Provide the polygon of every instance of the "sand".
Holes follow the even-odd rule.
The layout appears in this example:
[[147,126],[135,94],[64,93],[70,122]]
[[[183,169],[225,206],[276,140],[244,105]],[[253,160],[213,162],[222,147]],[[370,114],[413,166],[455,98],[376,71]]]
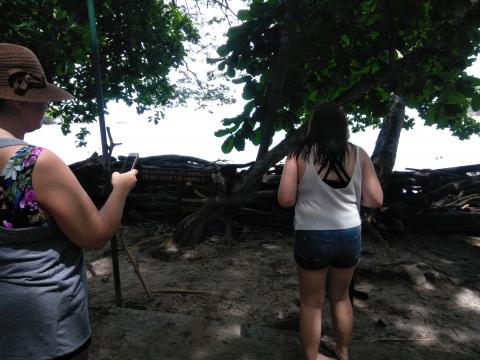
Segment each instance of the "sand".
[[[123,307],[116,306],[110,253],[109,249],[87,252],[89,280],[89,304],[93,333],[89,359],[246,359],[279,360],[302,359],[298,336],[298,286],[292,253],[293,235],[290,231],[274,231],[258,227],[234,225],[235,245],[225,245],[220,234],[211,234],[194,248],[175,250],[168,235],[170,227],[161,223],[146,222],[125,225],[124,234],[130,252],[136,260],[151,295],[147,295],[136,275],[124,248],[120,245],[119,261]],[[480,237],[458,234],[424,234],[408,233],[401,237],[390,237],[384,245],[364,236],[364,247],[356,278],[356,288],[368,297],[354,300],[354,331],[350,352],[351,359],[391,359],[468,360],[479,359],[480,319]],[[323,343],[328,347],[333,342],[333,335],[327,306],[325,310]]]

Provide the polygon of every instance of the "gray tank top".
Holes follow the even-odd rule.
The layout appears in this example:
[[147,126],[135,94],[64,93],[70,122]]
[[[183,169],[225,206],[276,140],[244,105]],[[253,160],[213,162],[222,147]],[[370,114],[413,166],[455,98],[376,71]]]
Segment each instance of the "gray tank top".
[[295,230],[332,230],[352,228],[361,224],[361,220],[359,210],[360,209],[362,176],[361,167],[359,156],[358,146],[355,146],[355,154],[356,158],[354,171],[347,186],[343,188],[334,188],[325,183],[317,173],[312,160],[307,161],[304,175],[298,184],[297,195],[297,200],[295,208]]
[[[0,360],[15,359],[43,360],[55,358],[72,352],[85,343],[91,335],[88,316],[87,295],[87,282],[82,249],[70,242],[53,222],[36,227],[14,229],[0,228]],[[26,144],[22,141],[15,139],[0,139],[0,147]]]

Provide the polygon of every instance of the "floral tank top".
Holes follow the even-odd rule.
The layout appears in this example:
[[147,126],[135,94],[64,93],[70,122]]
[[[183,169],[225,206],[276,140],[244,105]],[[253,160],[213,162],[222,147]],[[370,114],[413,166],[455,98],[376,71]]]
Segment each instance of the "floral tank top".
[[21,148],[11,157],[0,175],[0,226],[11,229],[39,226],[46,222],[46,217],[42,214],[41,210],[38,206],[32,183],[32,172],[38,156],[44,148],[28,145]]

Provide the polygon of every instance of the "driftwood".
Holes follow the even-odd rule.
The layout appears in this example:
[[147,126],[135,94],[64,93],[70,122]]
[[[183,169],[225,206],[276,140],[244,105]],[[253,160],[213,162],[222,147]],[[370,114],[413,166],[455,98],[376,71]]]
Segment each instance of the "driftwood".
[[218,295],[218,293],[216,292],[201,290],[196,290],[180,288],[163,288],[161,289],[156,289],[152,290],[153,293],[170,294],[201,294],[214,295]]
[[409,171],[393,173],[386,196],[387,208],[386,214],[391,218],[396,218],[416,229],[426,229],[439,232],[480,234],[480,164],[474,165],[432,170],[409,169]]
[[119,237],[120,238],[123,245],[125,251],[133,267],[134,271],[138,278],[142,286],[146,292],[149,297],[151,297],[151,293],[143,278],[143,277],[140,271],[138,263],[133,256],[129,250],[128,247],[127,243],[124,236],[123,235],[123,231],[122,229],[117,233],[117,237]]
[[[261,184],[255,196],[245,203],[241,199],[226,196],[228,186],[241,181],[243,174],[251,164],[230,164],[219,162],[210,162],[192,157],[173,155],[164,155],[141,158],[138,164],[139,173],[137,186],[129,196],[126,206],[126,217],[134,216],[138,218],[167,219],[176,224],[186,217],[202,208],[215,210],[226,205],[232,208],[232,219],[237,222],[255,222],[262,225],[276,219],[291,228],[293,209],[282,209],[277,205],[276,195],[282,169],[282,164],[270,168],[263,176]],[[385,196],[384,207],[378,216],[377,222],[384,225],[386,232],[397,233],[410,229],[426,229],[431,231],[454,232],[480,234],[480,164],[474,165],[432,170],[428,169],[409,169],[405,171],[395,171],[391,174]],[[100,204],[103,198],[102,158],[95,155],[88,159],[71,165],[72,170],[91,197]],[[112,171],[120,170],[124,157],[111,158]]]

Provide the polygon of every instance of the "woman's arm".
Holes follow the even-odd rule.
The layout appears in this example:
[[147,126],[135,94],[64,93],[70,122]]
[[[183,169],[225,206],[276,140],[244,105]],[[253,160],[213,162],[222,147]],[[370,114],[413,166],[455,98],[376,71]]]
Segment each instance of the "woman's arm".
[[373,164],[370,158],[363,148],[358,147],[362,169],[362,194],[361,205],[365,207],[373,208],[377,208],[382,206],[383,202],[383,192]]
[[297,192],[298,177],[297,168],[297,162],[295,157],[288,157],[284,165],[280,182],[278,192],[278,201],[281,207],[290,207],[294,206],[296,202]]
[[99,211],[67,165],[55,154],[48,150],[44,150],[38,158],[32,174],[32,181],[37,200],[41,208],[47,211],[70,241],[83,248],[100,248],[105,245],[120,227],[123,210],[127,196],[136,183],[137,169],[123,174],[116,173],[112,174],[112,191],[103,207]]

